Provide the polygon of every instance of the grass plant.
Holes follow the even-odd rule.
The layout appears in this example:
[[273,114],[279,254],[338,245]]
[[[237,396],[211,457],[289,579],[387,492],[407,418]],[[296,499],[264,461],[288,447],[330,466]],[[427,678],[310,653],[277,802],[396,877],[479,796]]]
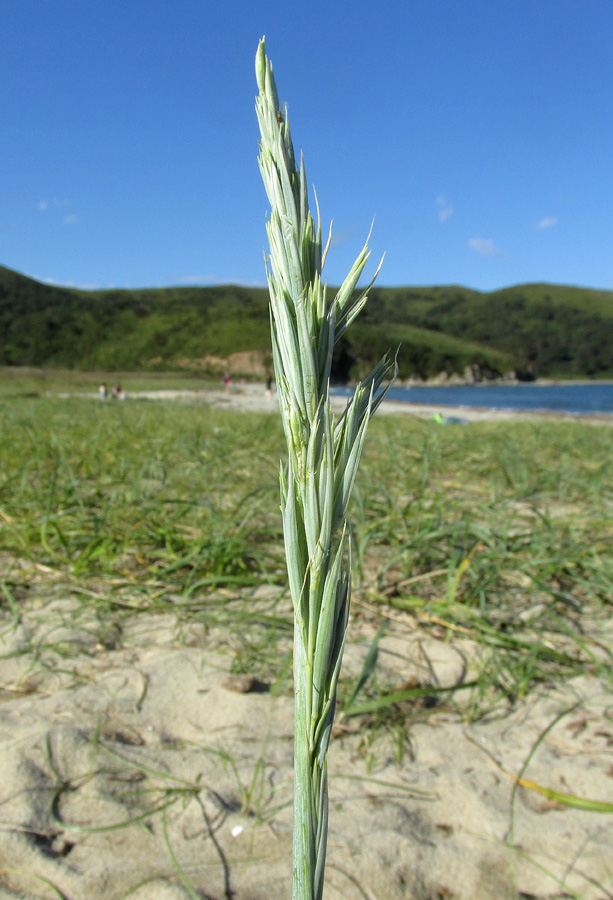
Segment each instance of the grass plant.
[[256,57],[256,74],[259,92],[256,107],[261,136],[259,164],[272,212],[267,227],[270,250],[269,284],[274,365],[288,454],[287,467],[281,470],[281,500],[287,565],[294,616],[294,679],[295,684],[293,900],[320,900],[323,890],[328,824],[327,754],[335,711],[336,694],[349,613],[351,570],[346,512],[363,447],[367,425],[385,392],[381,387],[393,368],[386,357],[358,387],[338,421],[331,412],[330,385],[333,349],[367,301],[367,291],[357,298],[353,293],[370,254],[365,245],[338,292],[330,299],[321,276],[329,243],[322,249],[321,223],[315,224],[309,210],[304,160],[297,167],[287,112],[280,109],[273,71],[261,40]]

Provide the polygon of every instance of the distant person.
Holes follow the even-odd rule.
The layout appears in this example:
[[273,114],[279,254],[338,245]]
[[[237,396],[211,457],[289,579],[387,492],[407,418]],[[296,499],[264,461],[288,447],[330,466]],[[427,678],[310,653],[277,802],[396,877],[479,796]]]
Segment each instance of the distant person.
[[272,380],[273,380],[271,375],[268,375],[266,382],[266,397],[270,399],[272,396]]
[[106,400],[107,396],[107,388],[105,383],[101,383],[99,386],[99,396],[101,400]]
[[232,381],[231,376],[229,372],[224,373],[224,382],[225,390],[228,391],[230,390]]
[[113,386],[112,391],[112,397],[116,399],[121,399],[121,400],[125,399],[125,393],[122,388],[119,382]]

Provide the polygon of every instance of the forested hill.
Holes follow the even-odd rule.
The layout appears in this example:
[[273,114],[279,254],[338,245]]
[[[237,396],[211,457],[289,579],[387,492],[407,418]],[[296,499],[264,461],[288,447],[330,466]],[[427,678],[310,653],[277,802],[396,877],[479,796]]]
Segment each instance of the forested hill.
[[[399,348],[398,359],[401,378],[462,374],[471,366],[473,372],[492,378],[514,370],[522,377],[613,378],[613,292],[544,284],[529,284],[486,293],[455,286],[416,288],[407,287],[373,288],[366,308],[339,345],[334,367],[338,378],[364,375],[386,350]],[[162,289],[83,291],[43,284],[0,266],[0,364],[65,367],[88,370],[185,369],[216,372],[230,360],[234,374],[259,374],[271,365],[267,290],[228,285],[211,287],[174,287]]]

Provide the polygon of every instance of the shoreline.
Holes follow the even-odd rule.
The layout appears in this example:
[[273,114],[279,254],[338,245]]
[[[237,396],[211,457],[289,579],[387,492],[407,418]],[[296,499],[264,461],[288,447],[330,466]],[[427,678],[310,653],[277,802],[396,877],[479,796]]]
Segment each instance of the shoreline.
[[495,379],[490,381],[486,380],[472,382],[463,380],[439,382],[435,379],[422,381],[401,380],[396,386],[404,388],[460,388],[465,387],[484,388],[507,387],[537,387],[601,385],[608,386],[613,386],[613,379],[557,379],[541,378],[530,381]]
[[[613,426],[613,414],[603,413],[588,413],[582,414],[558,411],[540,410],[516,410],[437,404],[425,404],[387,399],[380,404],[379,413],[389,415],[410,415],[421,418],[448,417],[455,423],[486,421],[504,421],[541,419]],[[127,396],[132,399],[193,401],[202,402],[216,408],[265,413],[277,413],[279,408],[276,392],[267,398],[265,384],[246,383],[233,387],[228,393],[222,389],[175,390],[171,389],[131,392]],[[333,412],[343,412],[348,397],[333,394],[331,401]]]

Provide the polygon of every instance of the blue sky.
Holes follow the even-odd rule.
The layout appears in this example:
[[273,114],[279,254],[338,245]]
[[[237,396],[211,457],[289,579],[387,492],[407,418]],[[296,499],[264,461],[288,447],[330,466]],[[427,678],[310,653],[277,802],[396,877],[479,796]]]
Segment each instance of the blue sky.
[[45,281],[84,287],[130,287],[220,283],[263,284],[266,200],[257,165],[254,58],[259,38],[265,33],[282,101],[287,101],[295,146],[304,150],[309,183],[316,186],[324,227],[334,218],[334,244],[325,267],[328,283],[339,284],[361,247],[374,217],[372,274],[381,255],[386,254],[379,281],[382,285],[460,284],[486,291],[522,282],[547,281],[613,290],[613,4],[608,0],[311,0],[308,5],[262,0],[2,0],[2,52],[0,56],[0,263]]

